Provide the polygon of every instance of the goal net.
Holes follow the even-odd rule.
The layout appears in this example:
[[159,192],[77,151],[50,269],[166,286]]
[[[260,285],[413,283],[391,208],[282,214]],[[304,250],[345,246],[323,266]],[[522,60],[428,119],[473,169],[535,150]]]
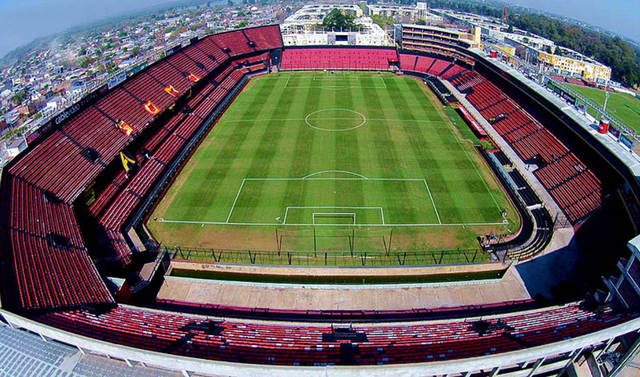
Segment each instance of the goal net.
[[312,213],[312,221],[313,225],[356,225],[356,213],[337,213],[317,212]]
[[[278,251],[352,251],[381,251],[388,252],[392,249],[393,233],[392,228],[368,228],[353,226],[356,220],[355,214],[340,214],[332,213],[327,216],[314,216],[314,223],[320,225],[319,221],[330,221],[331,226],[317,226],[312,228],[280,227],[275,231]],[[346,221],[352,226],[336,226],[336,221]]]

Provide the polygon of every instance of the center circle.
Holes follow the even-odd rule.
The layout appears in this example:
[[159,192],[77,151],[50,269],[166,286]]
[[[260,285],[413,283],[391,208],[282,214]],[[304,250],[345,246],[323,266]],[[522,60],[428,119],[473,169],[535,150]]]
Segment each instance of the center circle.
[[310,113],[305,117],[305,123],[310,127],[319,130],[333,132],[349,131],[359,128],[365,124],[367,120],[365,116],[359,112],[349,109],[334,108],[318,110]]

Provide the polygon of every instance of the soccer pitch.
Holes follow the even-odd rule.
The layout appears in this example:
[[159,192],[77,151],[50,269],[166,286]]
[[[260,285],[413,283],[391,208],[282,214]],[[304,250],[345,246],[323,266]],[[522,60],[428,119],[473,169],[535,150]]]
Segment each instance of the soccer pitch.
[[[627,93],[611,92],[607,107],[607,111],[612,115],[637,132],[640,132],[640,101]],[[601,106],[604,106],[606,92],[600,89],[568,84],[574,90]],[[594,111],[590,111],[590,115],[596,115]]]
[[254,78],[223,115],[159,203],[148,225],[155,237],[166,245],[217,248],[251,248],[272,250],[276,248],[275,229],[326,229],[351,227],[383,231],[391,229],[395,232],[394,248],[419,249],[469,247],[477,246],[475,236],[492,232],[501,234],[517,230],[520,220],[506,195],[472,146],[460,136],[426,87],[414,78],[372,73],[280,73]]

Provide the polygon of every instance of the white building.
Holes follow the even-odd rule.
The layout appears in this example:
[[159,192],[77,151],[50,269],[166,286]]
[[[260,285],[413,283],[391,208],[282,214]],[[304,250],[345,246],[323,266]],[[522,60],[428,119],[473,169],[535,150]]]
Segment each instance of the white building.
[[354,22],[362,26],[364,30],[358,31],[327,31],[320,28],[309,28],[307,25],[294,23],[286,23],[281,26],[283,41],[285,46],[339,45],[376,46],[393,46],[393,42],[389,35],[378,25],[374,23],[369,17],[361,17]]
[[[365,17],[363,11],[359,6],[352,4],[312,4],[303,7],[287,18],[281,26],[284,46],[342,45],[383,46],[392,46],[393,42],[388,34],[378,25],[374,23],[370,17]],[[333,9],[339,9],[343,12],[356,16],[355,23],[362,26],[362,30],[358,31],[330,30],[324,30],[320,25],[325,16]]]
[[358,6],[354,4],[312,4],[304,6],[293,14],[285,19],[284,24],[314,25],[322,23],[325,16],[333,9],[339,9],[344,13],[348,13],[353,15],[356,17],[360,17],[364,16],[363,10]]
[[12,158],[16,156],[23,150],[28,146],[26,142],[23,138],[19,138],[14,140],[10,143],[5,143],[5,147],[4,150],[6,154]]
[[431,22],[442,22],[443,18],[437,15],[428,13],[427,2],[417,2],[416,6],[405,6],[390,4],[370,4],[366,6],[368,16],[379,16],[391,18],[400,22],[415,22],[421,20],[425,20]]
[[58,110],[60,108],[64,105],[65,101],[64,97],[58,96],[54,96],[56,97],[53,97],[48,100],[46,105],[47,109],[54,111]]

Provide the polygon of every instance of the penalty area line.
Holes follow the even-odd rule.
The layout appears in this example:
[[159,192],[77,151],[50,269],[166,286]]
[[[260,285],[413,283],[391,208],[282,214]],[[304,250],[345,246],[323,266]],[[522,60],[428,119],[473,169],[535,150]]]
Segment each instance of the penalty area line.
[[232,215],[233,211],[239,196],[245,182],[245,179],[243,179],[243,180],[238,191],[236,195],[233,203],[228,215],[226,222],[228,224]]
[[[267,223],[235,222],[211,221],[201,221],[175,220],[157,219],[159,223],[180,224],[213,225],[253,226],[324,226],[332,226],[343,227],[346,225],[328,224],[295,223],[284,224],[279,222]],[[382,224],[378,223],[368,224],[358,224],[357,227],[461,227],[486,226],[505,225],[505,222],[490,222],[486,223],[428,223],[406,224],[398,224],[388,223]]]
[[442,224],[441,218],[440,218],[438,210],[431,192],[426,179],[423,179],[425,185],[429,195],[434,209],[439,223]]

